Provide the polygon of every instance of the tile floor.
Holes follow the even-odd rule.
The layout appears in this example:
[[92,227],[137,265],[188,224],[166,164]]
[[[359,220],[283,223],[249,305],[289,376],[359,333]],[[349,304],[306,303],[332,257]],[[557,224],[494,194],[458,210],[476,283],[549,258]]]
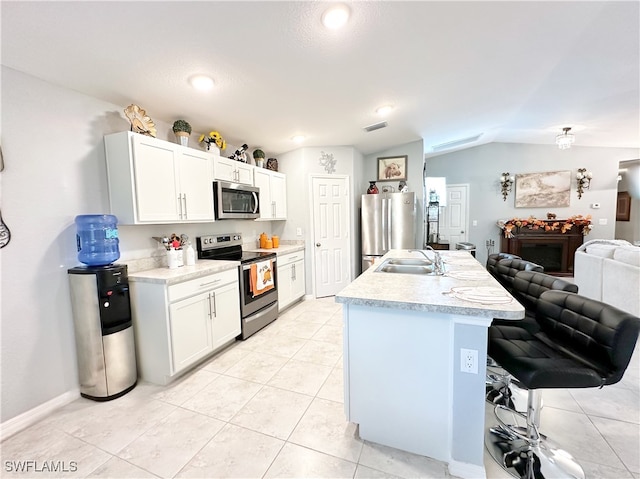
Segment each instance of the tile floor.
[[[343,410],[341,307],[330,298],[299,303],[262,331],[243,342],[237,342],[167,388],[143,383],[121,398],[103,404],[80,398],[37,424],[2,442],[2,477],[173,478],[267,478],[275,477],[374,478],[450,478],[444,463],[360,440],[355,425],[345,422]],[[598,390],[550,390],[545,392],[541,429],[579,459],[589,478],[640,478],[640,361],[637,354],[621,383]],[[510,478],[485,454],[488,478]],[[30,472],[20,473],[14,471],[20,461],[33,461]],[[34,468],[58,467],[59,472],[34,472]]]

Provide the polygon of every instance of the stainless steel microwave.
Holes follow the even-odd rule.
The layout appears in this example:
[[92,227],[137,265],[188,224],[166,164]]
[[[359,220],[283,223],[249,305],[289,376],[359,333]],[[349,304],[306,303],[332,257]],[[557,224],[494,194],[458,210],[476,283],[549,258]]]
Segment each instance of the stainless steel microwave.
[[241,184],[216,181],[213,185],[214,207],[216,220],[223,219],[252,219],[259,218],[260,214],[259,193],[259,188]]

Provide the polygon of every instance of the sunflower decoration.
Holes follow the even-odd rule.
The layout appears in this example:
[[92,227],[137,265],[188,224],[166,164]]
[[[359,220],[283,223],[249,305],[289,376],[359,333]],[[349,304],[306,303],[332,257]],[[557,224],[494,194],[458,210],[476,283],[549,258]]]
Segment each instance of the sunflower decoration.
[[205,143],[208,147],[211,143],[222,150],[226,149],[226,142],[218,131],[211,131],[206,135],[201,135],[199,139],[199,143]]
[[131,124],[131,131],[143,134],[152,137],[156,137],[157,131],[154,122],[147,114],[145,110],[134,104],[130,104],[124,111],[125,115],[129,120]]

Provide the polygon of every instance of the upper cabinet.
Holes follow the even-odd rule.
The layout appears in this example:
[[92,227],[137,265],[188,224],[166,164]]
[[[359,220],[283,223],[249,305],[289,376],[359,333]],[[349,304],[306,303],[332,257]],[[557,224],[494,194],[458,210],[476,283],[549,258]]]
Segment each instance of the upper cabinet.
[[214,178],[217,180],[244,184],[253,185],[254,181],[254,167],[251,165],[227,158],[215,156],[214,161]]
[[266,169],[260,168],[256,168],[254,172],[254,185],[260,188],[260,220],[286,220],[287,213],[286,194],[286,175]]
[[117,216],[120,224],[141,224],[195,222],[209,222],[214,220],[212,184],[212,169],[213,156],[208,153],[132,132],[123,132],[105,136],[105,145],[111,213]]

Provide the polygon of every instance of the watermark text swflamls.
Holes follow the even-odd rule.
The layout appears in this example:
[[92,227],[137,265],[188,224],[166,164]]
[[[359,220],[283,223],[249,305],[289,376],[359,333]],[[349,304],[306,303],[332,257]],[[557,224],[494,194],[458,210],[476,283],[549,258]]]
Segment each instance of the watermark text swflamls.
[[78,465],[77,461],[59,461],[50,460],[46,461],[26,460],[4,460],[4,468],[5,472],[16,472],[20,473],[27,472],[34,472],[38,473],[45,472],[58,472],[62,473],[75,472],[78,470]]

